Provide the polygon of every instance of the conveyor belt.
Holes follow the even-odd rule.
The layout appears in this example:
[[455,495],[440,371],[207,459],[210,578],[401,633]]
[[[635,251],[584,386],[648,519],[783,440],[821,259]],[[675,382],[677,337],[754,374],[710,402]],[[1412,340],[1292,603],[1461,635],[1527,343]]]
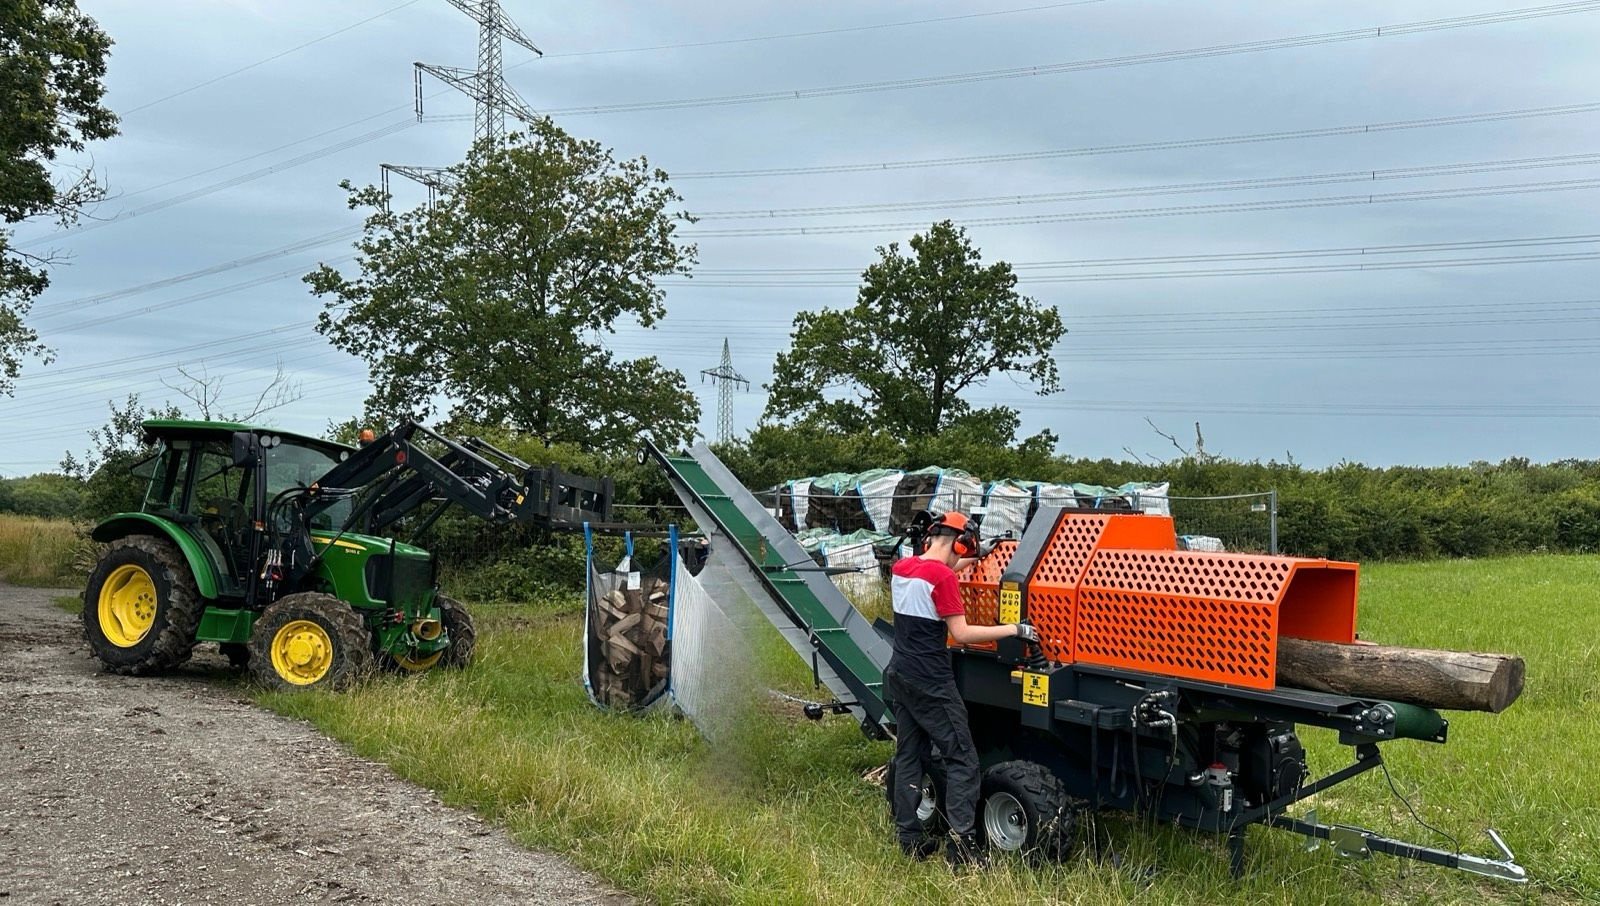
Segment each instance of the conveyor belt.
[[[841,701],[850,702],[865,726],[876,727],[886,720],[882,691],[882,674],[893,648],[846,598],[794,538],[703,443],[683,455],[667,455],[647,441],[647,452],[662,464],[671,485],[711,543],[711,557],[718,567],[726,569],[789,643],[815,670],[819,680]],[[730,549],[738,556],[725,556]]]

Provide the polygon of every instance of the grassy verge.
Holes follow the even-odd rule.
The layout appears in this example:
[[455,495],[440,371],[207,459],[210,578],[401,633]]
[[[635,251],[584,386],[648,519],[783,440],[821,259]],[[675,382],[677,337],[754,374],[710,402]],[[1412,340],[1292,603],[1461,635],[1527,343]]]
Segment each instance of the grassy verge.
[[[1270,902],[1572,902],[1600,898],[1600,724],[1593,717],[1600,694],[1600,610],[1591,603],[1600,578],[1600,557],[1527,557],[1487,561],[1374,566],[1363,571],[1363,635],[1387,643],[1518,652],[1529,660],[1524,698],[1502,715],[1454,714],[1447,746],[1402,741],[1385,747],[1396,783],[1427,820],[1459,839],[1468,852],[1492,852],[1482,827],[1500,829],[1536,880],[1527,890],[1383,857],[1360,863],[1335,861],[1326,849],[1309,855],[1294,835],[1257,829],[1251,833],[1249,876],[1237,884],[1227,876],[1224,850],[1217,838],[1102,815],[1092,833],[1116,847],[1117,864],[1078,855],[1064,865],[1033,869],[1004,859],[982,874],[955,877],[940,864],[908,865],[894,849],[882,791],[859,780],[859,772],[886,760],[890,746],[865,740],[847,720],[808,723],[787,707],[758,707],[733,740],[712,748],[687,723],[661,715],[628,718],[591,708],[579,683],[581,614],[574,598],[480,608],[480,661],[467,672],[380,679],[345,695],[262,695],[266,705],[312,722],[398,772],[498,821],[524,843],[566,854],[620,886],[663,902],[973,903]],[[1319,797],[1322,820],[1363,825],[1421,842],[1436,842],[1390,793],[1382,776],[1367,775]],[[805,669],[791,655],[768,665],[768,675],[727,677],[729,683],[805,691]],[[1350,756],[1329,734],[1307,732],[1314,772],[1333,771]]]
[[76,565],[76,558],[86,545],[76,525],[68,521],[0,514],[0,579],[13,584],[45,587],[81,584],[82,578]]

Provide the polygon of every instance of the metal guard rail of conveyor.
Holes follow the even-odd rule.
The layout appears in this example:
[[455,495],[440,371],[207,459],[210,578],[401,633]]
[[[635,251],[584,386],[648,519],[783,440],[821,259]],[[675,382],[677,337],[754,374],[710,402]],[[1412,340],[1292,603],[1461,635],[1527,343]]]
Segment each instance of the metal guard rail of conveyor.
[[[860,717],[864,730],[880,737],[888,717],[882,691],[882,675],[893,647],[850,602],[798,542],[702,442],[681,455],[669,455],[647,440],[644,452],[662,466],[671,486],[712,544],[712,556],[730,571],[789,644],[812,665],[815,678],[838,698],[835,710],[847,708]],[[719,558],[720,553],[730,547],[740,556],[735,560]],[[718,534],[732,544],[715,544]]]

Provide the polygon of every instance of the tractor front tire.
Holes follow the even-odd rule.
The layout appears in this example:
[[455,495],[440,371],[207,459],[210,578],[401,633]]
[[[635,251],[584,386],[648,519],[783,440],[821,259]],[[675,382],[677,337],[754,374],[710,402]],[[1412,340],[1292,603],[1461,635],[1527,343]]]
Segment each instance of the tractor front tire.
[[436,596],[436,601],[441,613],[441,621],[450,639],[450,644],[441,661],[442,666],[459,669],[469,666],[474,657],[476,642],[475,626],[470,614],[460,602],[441,594]]
[[[937,837],[944,835],[949,830],[944,811],[946,788],[946,777],[942,761],[936,757],[929,765],[922,778],[922,795],[917,808],[918,819],[926,836]],[[894,795],[896,776],[894,761],[891,756],[885,776],[885,790],[892,822],[894,819]]]
[[254,624],[249,645],[249,671],[254,681],[269,688],[287,691],[345,688],[371,672],[374,664],[371,634],[358,614],[345,602],[329,594],[309,592],[287,595],[268,606]]
[[188,660],[195,645],[195,634],[204,605],[189,566],[181,551],[169,540],[147,535],[133,535],[111,542],[90,573],[83,598],[82,616],[87,643],[95,657],[111,672],[128,675],[144,675],[174,668]]
[[1059,780],[1045,765],[1025,760],[1013,760],[995,765],[984,773],[977,825],[990,848],[1004,852],[1017,852],[1029,859],[1044,862],[1064,861],[1072,849],[1078,811]]

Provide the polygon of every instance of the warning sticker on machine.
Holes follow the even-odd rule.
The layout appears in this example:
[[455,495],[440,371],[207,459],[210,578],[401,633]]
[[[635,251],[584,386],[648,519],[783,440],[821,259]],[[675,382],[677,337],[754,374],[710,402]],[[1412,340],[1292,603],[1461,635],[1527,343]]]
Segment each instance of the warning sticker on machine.
[[1049,703],[1049,677],[1045,674],[1032,673],[1024,671],[1022,675],[1022,703],[1026,705],[1033,705],[1047,707]]
[[998,615],[1000,623],[1015,623],[1021,621],[1021,606],[1022,596],[1020,586],[1015,583],[1006,583],[1000,588],[998,603]]

